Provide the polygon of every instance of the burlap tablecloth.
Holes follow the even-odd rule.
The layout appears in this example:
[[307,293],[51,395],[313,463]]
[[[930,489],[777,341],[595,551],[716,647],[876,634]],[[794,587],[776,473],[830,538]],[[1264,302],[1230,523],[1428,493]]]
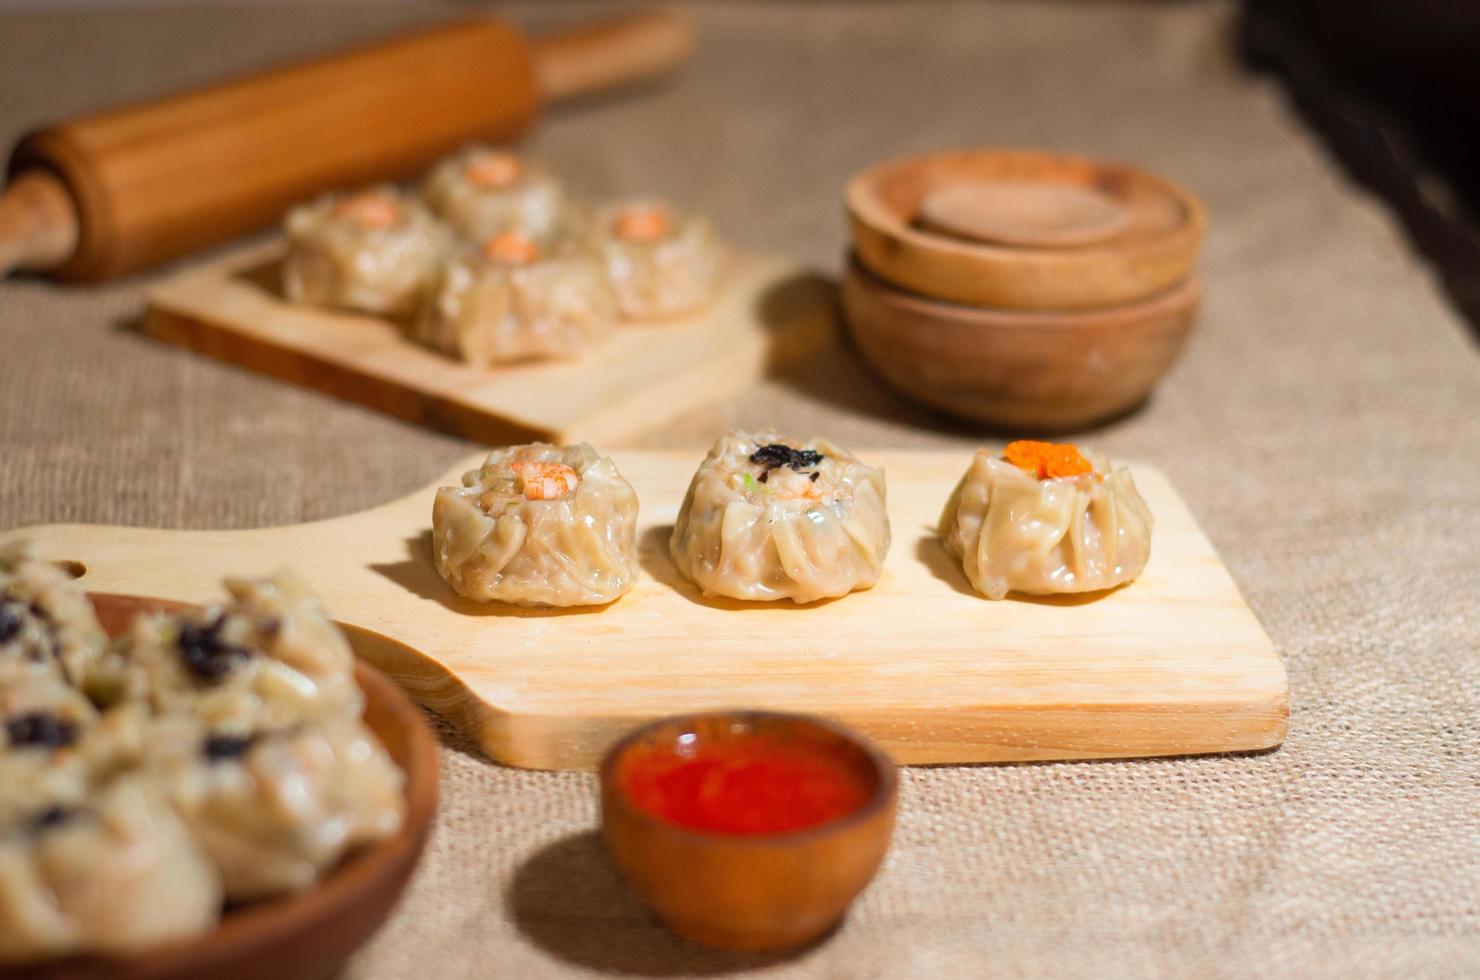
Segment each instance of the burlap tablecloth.
[[[1018,2],[997,4],[718,4],[700,9],[703,49],[683,80],[641,99],[603,103],[548,119],[534,148],[589,194],[657,188],[712,212],[731,239],[837,269],[843,233],[838,193],[848,174],[883,156],[963,144],[1035,144],[1137,161],[1191,185],[1210,205],[1206,310],[1187,353],[1144,412],[1092,436],[1110,452],[1154,461],[1177,483],[1287,660],[1293,697],[1289,739],[1281,750],[1254,756],[907,770],[895,845],[881,875],[832,939],[793,958],[759,963],[690,948],[669,937],[622,891],[595,840],[593,777],[503,770],[447,740],[442,811],[423,866],[395,918],[352,963],[352,977],[712,973],[751,968],[769,976],[1198,975],[1460,976],[1480,974],[1480,615],[1480,368],[1472,343],[1380,205],[1347,185],[1271,88],[1244,75],[1228,57],[1228,6]],[[369,506],[421,485],[471,447],[461,442],[144,340],[127,328],[140,310],[143,281],[87,290],[20,280],[0,285],[0,526],[76,520],[189,527],[245,526],[319,518]],[[0,18],[0,137],[47,118],[388,29],[434,10],[338,5],[54,13]],[[825,432],[853,446],[971,444],[972,435],[893,398],[845,351],[835,351],[649,441],[695,445],[729,421]],[[548,7],[514,11],[527,24],[578,12]]]

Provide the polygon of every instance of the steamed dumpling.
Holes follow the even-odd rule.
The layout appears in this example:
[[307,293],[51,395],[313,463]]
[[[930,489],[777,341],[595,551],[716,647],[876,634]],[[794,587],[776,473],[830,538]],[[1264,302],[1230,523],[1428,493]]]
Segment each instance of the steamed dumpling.
[[433,298],[425,308],[414,333],[420,343],[471,364],[485,366],[535,359],[576,357],[608,336],[615,327],[615,303],[604,270],[595,257],[583,251],[544,249],[530,238],[514,233],[505,233],[486,240],[479,248],[465,250],[445,263]]
[[746,600],[790,599],[800,604],[872,587],[878,581],[890,541],[883,470],[862,463],[848,452],[821,438],[804,442],[766,430],[753,434],[734,431],[719,439],[699,467],[685,497],[669,545],[676,568],[707,595]]
[[1149,557],[1153,519],[1126,468],[1112,469],[1103,454],[1078,451],[1074,446],[1022,441],[1010,444],[1002,458],[980,449],[949,499],[940,520],[939,535],[948,552],[962,562],[963,571],[974,588],[988,598],[999,599],[1014,591],[1029,594],[1075,593],[1101,590],[1127,583],[1140,574]]
[[481,468],[465,473],[462,486],[439,488],[433,506],[433,558],[439,574],[459,594],[477,601],[498,601],[526,606],[574,606],[607,604],[630,590],[637,576],[636,524],[639,504],[635,492],[611,461],[586,444],[564,448],[540,443],[493,450]]
[[198,719],[184,714],[154,718],[148,725],[150,747],[144,764],[167,789],[169,798],[221,876],[226,897],[236,902],[306,888],[354,847],[390,835],[400,827],[404,814],[404,776],[378,741],[356,716],[333,717],[280,730],[260,729],[244,735],[208,730]]
[[710,303],[719,289],[723,252],[708,219],[698,214],[680,214],[664,201],[633,201],[605,208],[597,215],[593,231],[623,316],[632,319],[670,318],[693,312]]
[[437,163],[421,191],[429,206],[463,237],[477,242],[509,231],[527,236],[544,245],[563,233],[575,215],[559,180],[549,171],[510,152],[482,146],[472,146]]
[[450,243],[450,234],[420,202],[406,198],[392,186],[380,186],[349,195],[331,194],[292,209],[285,220],[288,248],[283,267],[283,291],[292,302],[363,311],[403,319],[418,310],[435,279],[440,260]]
[[218,875],[156,786],[146,780],[124,775],[95,791],[65,793],[37,794],[33,811],[0,826],[0,962],[21,962],[84,950],[126,954],[211,929],[220,912],[222,893]]
[[358,715],[364,700],[353,676],[354,655],[341,632],[329,621],[314,594],[295,576],[285,571],[267,580],[227,580],[231,602],[174,614],[139,617],[118,644],[109,666],[126,698],[146,698],[158,712],[189,711],[216,730],[245,732],[343,714]]
[[85,685],[108,642],[83,588],[59,567],[36,556],[27,542],[0,547],[0,684],[21,675],[44,674],[74,685]]

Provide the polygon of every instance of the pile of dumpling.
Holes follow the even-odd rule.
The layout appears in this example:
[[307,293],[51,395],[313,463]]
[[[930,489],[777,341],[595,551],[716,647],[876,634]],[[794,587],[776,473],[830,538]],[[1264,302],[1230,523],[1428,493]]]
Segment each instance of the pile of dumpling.
[[356,846],[394,834],[404,817],[403,774],[361,720],[363,705],[348,644],[305,587],[290,575],[227,582],[230,600],[205,608],[139,617],[128,631],[110,643],[81,587],[57,567],[19,547],[0,552],[0,958],[0,965],[83,952],[128,953],[212,929],[227,904],[304,889]]
[[332,194],[291,210],[285,222],[289,246],[284,267],[284,292],[295,302],[368,312],[401,322],[413,340],[471,364],[485,365],[576,356],[613,332],[619,321],[664,319],[691,313],[709,303],[719,286],[723,254],[706,217],[682,213],[661,200],[632,200],[594,209],[571,198],[554,174],[509,152],[476,145],[438,163],[415,196],[387,184],[349,194]]
[[[732,430],[715,443],[691,480],[669,540],[669,554],[677,570],[706,596],[745,601],[791,600],[801,605],[871,588],[879,581],[890,542],[884,472],[825,439],[797,440],[768,429],[753,433]],[[438,488],[433,505],[432,558],[441,577],[465,598],[527,606],[587,606],[611,603],[633,588],[637,574],[637,494],[611,461],[586,444],[566,448],[539,443],[497,449],[457,487]],[[945,504],[937,535],[979,594],[997,600],[1011,593],[1079,593],[1109,589],[1135,579],[1149,558],[1152,517],[1125,468],[1112,468],[1105,456],[1066,445],[1018,440],[1000,456],[981,449]]]

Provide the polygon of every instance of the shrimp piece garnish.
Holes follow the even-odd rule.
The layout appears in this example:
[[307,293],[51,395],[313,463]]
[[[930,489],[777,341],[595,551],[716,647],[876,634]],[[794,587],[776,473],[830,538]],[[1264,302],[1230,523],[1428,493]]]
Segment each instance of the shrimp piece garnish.
[[622,209],[616,216],[613,223],[613,233],[620,239],[633,242],[649,242],[658,240],[669,233],[670,221],[666,210],[658,206],[644,205],[634,205]]
[[522,166],[518,157],[513,154],[505,152],[490,152],[479,156],[468,162],[465,168],[465,173],[468,179],[479,186],[490,189],[499,189],[508,187],[517,181],[521,174]]
[[526,236],[513,232],[506,232],[491,237],[484,241],[481,247],[482,254],[489,259],[511,265],[523,265],[531,263],[538,258],[539,250],[537,245]]
[[579,484],[579,477],[574,469],[562,463],[546,462],[527,462],[518,465],[518,474],[523,487],[523,493],[527,500],[552,500],[559,499],[574,491]]
[[352,221],[363,229],[370,230],[387,228],[394,224],[398,215],[398,209],[396,201],[382,191],[367,191],[342,200],[334,207],[334,213],[337,217]]

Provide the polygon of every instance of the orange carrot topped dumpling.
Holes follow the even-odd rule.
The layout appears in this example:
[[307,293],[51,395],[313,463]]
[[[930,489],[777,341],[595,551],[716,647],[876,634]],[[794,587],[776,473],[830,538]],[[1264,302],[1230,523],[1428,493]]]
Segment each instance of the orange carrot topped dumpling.
[[975,589],[988,598],[999,599],[1011,592],[1031,594],[1077,593],[1107,589],[1131,581],[1142,571],[1149,556],[1153,520],[1127,469],[1112,469],[1104,456],[1072,445],[1025,441],[1012,442],[1000,457],[980,449],[945,506],[938,533],[947,551],[962,562],[963,571]]

